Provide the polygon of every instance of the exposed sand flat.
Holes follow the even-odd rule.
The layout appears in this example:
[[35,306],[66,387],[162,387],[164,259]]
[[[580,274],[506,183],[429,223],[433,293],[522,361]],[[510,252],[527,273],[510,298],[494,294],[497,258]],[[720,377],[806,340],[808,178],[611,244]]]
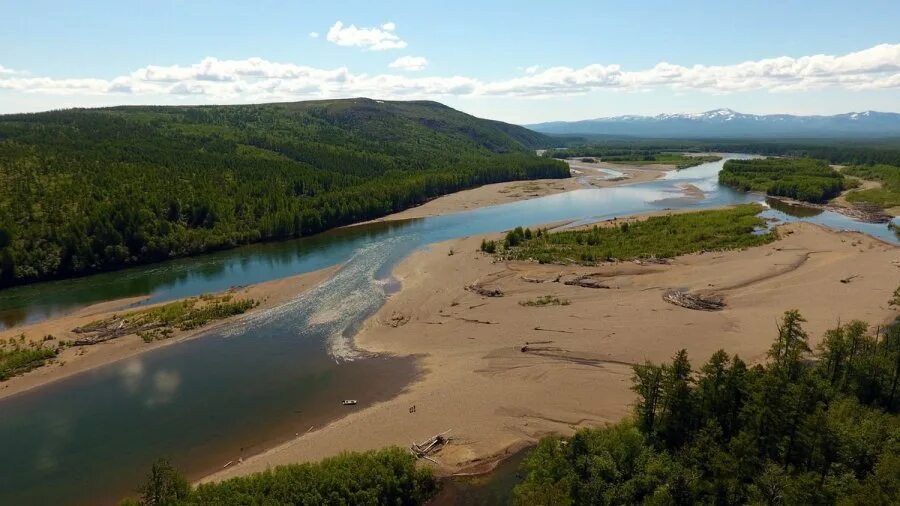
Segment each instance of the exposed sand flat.
[[[565,179],[550,179],[496,183],[439,197],[424,204],[374,221],[399,220],[434,216],[545,196],[588,187],[595,187],[599,188],[650,181],[660,177],[667,171],[674,169],[672,165],[655,164],[638,166],[625,164],[599,163],[589,163],[581,162],[577,159],[568,160],[573,177]],[[600,169],[610,169],[625,174],[625,179],[610,179],[610,174]]]
[[[837,233],[805,222],[780,226],[782,238],[772,244],[741,251],[696,254],[677,258],[670,265],[622,263],[594,267],[541,265],[521,262],[497,263],[477,250],[481,236],[445,242],[409,256],[394,272],[404,285],[364,327],[356,339],[363,349],[386,353],[419,356],[425,372],[421,379],[396,398],[351,415],[207,478],[217,480],[263,470],[273,465],[322,459],[344,450],[366,450],[391,445],[405,446],[451,428],[455,441],[435,456],[447,474],[483,463],[513,447],[550,433],[571,434],[576,428],[612,422],[630,413],[630,363],[668,360],[679,348],[687,348],[696,368],[720,347],[751,362],[762,361],[776,333],[776,321],[786,309],[800,309],[814,347],[824,331],[839,322],[861,319],[877,325],[893,318],[897,311],[887,305],[893,291],[900,283],[900,249],[858,233]],[[662,293],[671,288],[714,293],[723,297],[728,307],[720,312],[693,311],[663,302]],[[590,289],[552,281],[587,274],[603,281],[609,289]],[[570,301],[569,305],[526,307],[519,303],[549,294]],[[483,297],[463,288],[470,283],[503,290],[503,297]],[[847,284],[840,280],[855,275]]]
[[[96,367],[160,347],[182,342],[214,327],[228,324],[243,315],[213,322],[205,327],[188,331],[177,331],[172,338],[147,344],[136,335],[129,335],[91,346],[71,347],[62,351],[53,363],[0,383],[0,399]],[[142,296],[100,303],[83,308],[71,314],[0,332],[0,340],[25,335],[27,341],[40,341],[42,337],[49,334],[60,340],[72,340],[78,336],[71,329],[114,315],[174,302],[170,301],[135,308],[129,306],[144,299]],[[243,314],[248,314],[276,306],[293,298],[329,278],[341,266],[335,266],[317,271],[234,289],[234,298],[253,298],[261,304]]]

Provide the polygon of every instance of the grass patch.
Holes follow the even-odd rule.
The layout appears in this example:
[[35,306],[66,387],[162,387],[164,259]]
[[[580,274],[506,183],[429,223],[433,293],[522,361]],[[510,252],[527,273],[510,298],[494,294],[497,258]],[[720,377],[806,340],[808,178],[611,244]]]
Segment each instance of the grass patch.
[[643,220],[610,227],[595,226],[591,229],[550,233],[517,228],[507,235],[504,248],[500,254],[509,259],[532,260],[544,263],[572,263],[593,264],[600,261],[628,260],[642,258],[665,258],[702,251],[728,250],[756,246],[768,243],[776,238],[774,234],[760,234],[754,233],[766,224],[757,214],[763,210],[759,204],[746,204],[723,210],[713,210],[653,217]]
[[554,306],[566,306],[570,304],[569,299],[560,299],[559,297],[552,295],[544,295],[535,299],[531,299],[519,302],[519,305],[524,306],[531,307]]
[[844,169],[842,173],[866,180],[881,182],[881,188],[852,191],[846,195],[846,201],[854,203],[868,203],[877,205],[882,208],[887,208],[900,206],[900,167],[888,165],[875,165],[871,166],[852,166]]
[[739,190],[764,192],[768,195],[787,197],[807,202],[822,203],[839,195],[841,191],[850,187],[854,184],[840,173],[831,168],[826,161],[804,158],[768,158],[749,160],[728,160],[719,174],[719,182]]
[[43,346],[43,341],[26,343],[23,334],[19,339],[11,338],[7,341],[0,341],[0,381],[5,381],[14,376],[25,373],[42,366],[49,360],[57,356],[59,350],[55,347],[49,348]]
[[259,304],[255,299],[234,299],[231,294],[221,296],[203,295],[166,304],[149,309],[131,312],[123,315],[114,315],[109,318],[97,321],[75,330],[75,332],[88,335],[86,344],[103,341],[129,334],[136,334],[147,342],[169,338],[174,334],[175,330],[191,330],[205,325],[213,321],[241,314]]

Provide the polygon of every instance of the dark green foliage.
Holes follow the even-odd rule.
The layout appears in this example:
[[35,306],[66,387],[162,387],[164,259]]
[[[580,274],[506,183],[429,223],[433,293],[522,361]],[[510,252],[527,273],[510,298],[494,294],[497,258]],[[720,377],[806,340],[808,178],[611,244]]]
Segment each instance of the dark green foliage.
[[188,482],[171,464],[167,459],[161,458],[153,464],[146,482],[141,489],[141,504],[148,506],[173,506],[182,503],[187,500],[190,494],[190,486]]
[[843,169],[842,173],[863,179],[880,182],[882,187],[865,190],[858,190],[847,193],[846,197],[849,202],[860,203],[872,203],[884,208],[900,206],[900,167],[887,165],[876,165],[872,166],[853,166]]
[[497,249],[497,245],[496,241],[483,239],[480,248],[481,251],[488,254],[492,254],[496,253]]
[[811,158],[825,160],[833,164],[850,165],[864,165],[883,164],[900,166],[900,139],[765,139],[724,139],[714,140],[613,138],[609,139],[568,136],[553,136],[555,140],[554,145],[568,145],[577,149],[588,145],[591,149],[604,150],[610,155],[644,151],[651,152],[696,152],[748,153],[769,156],[784,156],[798,158]]
[[211,251],[258,241],[296,237],[389,214],[424,202],[439,195],[487,183],[519,179],[569,177],[565,163],[534,156],[531,150],[546,137],[516,126],[478,119],[433,102],[386,102],[356,99],[267,105],[175,107],[124,107],[0,116],[0,274],[0,286],[77,275]]
[[839,195],[845,187],[845,181],[843,175],[831,168],[826,161],[808,159],[776,158],[748,160],[728,160],[719,174],[719,182],[744,191],[755,191],[764,192],[768,195],[781,196],[809,202],[824,202]]
[[675,165],[677,169],[683,169],[709,162],[721,160],[721,156],[713,155],[703,155],[687,156],[681,153],[671,152],[650,147],[642,149],[631,149],[620,147],[609,147],[594,145],[583,145],[581,146],[548,150],[542,156],[560,159],[586,157],[581,159],[584,163],[596,161],[593,157],[598,157],[602,162],[637,164],[670,164]]
[[[193,505],[375,505],[419,505],[431,498],[437,490],[437,483],[430,469],[416,467],[415,458],[407,451],[395,447],[363,453],[346,453],[314,463],[285,465],[259,473],[215,483],[202,484],[183,495],[179,487],[177,496],[170,493],[167,497],[174,498],[169,502],[146,502],[142,504]],[[146,488],[154,482],[152,477]],[[163,487],[168,491],[174,487]]]
[[809,362],[807,338],[797,311],[788,311],[779,326],[779,336],[771,348],[769,365],[747,368],[743,361],[720,350],[698,371],[693,371],[683,350],[668,364],[635,366],[634,389],[638,396],[634,419],[605,428],[581,430],[570,439],[544,438],[522,466],[527,478],[513,491],[518,504],[884,504],[900,503],[900,415],[895,414],[900,406],[889,394],[900,367],[900,331],[896,327],[870,336],[864,323],[854,322],[829,331],[820,348],[821,360]]
[[520,226],[506,233],[504,240],[504,247],[508,249],[519,245],[526,241],[530,240],[535,236],[529,228],[523,228]]
[[526,260],[530,259],[545,263],[569,263],[574,262],[590,264],[601,261],[656,257],[670,257],[704,250],[708,251],[732,249],[755,246],[767,243],[774,239],[774,234],[755,234],[754,231],[764,226],[764,221],[756,216],[762,209],[758,204],[748,204],[722,210],[713,210],[653,217],[631,223],[623,223],[621,227],[597,226],[590,229],[531,235],[530,239],[526,237],[526,230],[519,228],[508,233],[504,244],[507,248],[505,254],[510,258]]
[[26,344],[23,336],[19,339],[10,338],[8,342],[0,340],[0,381],[4,381],[14,376],[30,371],[43,365],[48,360],[57,356],[59,350],[55,347],[44,347],[44,343],[31,342]]

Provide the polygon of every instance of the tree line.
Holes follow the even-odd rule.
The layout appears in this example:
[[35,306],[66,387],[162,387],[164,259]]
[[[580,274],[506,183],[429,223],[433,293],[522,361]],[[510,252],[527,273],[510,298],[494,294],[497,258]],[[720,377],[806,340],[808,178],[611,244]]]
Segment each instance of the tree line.
[[826,161],[804,158],[768,158],[744,160],[734,159],[726,161],[718,176],[720,183],[745,191],[759,191],[770,195],[787,197],[808,202],[821,203],[837,196],[845,189],[853,185],[840,172],[832,169]]
[[380,102],[360,99],[354,100],[249,106],[129,107],[0,116],[0,250],[0,287],[47,279],[74,276],[202,253],[254,242],[304,236],[399,211],[444,194],[488,183],[521,179],[569,177],[566,164],[537,157],[530,151],[544,136],[510,125],[478,119],[431,102]]
[[678,352],[668,364],[645,363],[634,367],[633,388],[637,396],[633,418],[610,427],[582,430],[570,439],[551,437],[542,440],[523,465],[524,481],[514,489],[515,503],[532,505],[613,504],[837,504],[886,505],[900,502],[900,424],[898,386],[900,374],[900,326],[871,330],[860,320],[835,327],[826,333],[815,357],[811,356],[802,316],[796,311],[787,311],[778,326],[778,334],[768,353],[768,364],[752,366],[720,349],[698,371],[693,368],[684,349]]

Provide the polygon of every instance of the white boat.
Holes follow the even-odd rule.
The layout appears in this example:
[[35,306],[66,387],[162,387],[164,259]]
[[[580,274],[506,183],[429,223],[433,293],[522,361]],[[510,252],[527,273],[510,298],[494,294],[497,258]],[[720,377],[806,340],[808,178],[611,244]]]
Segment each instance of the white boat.
[[355,405],[359,402],[356,400],[348,399],[342,401],[342,404],[346,406],[347,405]]

